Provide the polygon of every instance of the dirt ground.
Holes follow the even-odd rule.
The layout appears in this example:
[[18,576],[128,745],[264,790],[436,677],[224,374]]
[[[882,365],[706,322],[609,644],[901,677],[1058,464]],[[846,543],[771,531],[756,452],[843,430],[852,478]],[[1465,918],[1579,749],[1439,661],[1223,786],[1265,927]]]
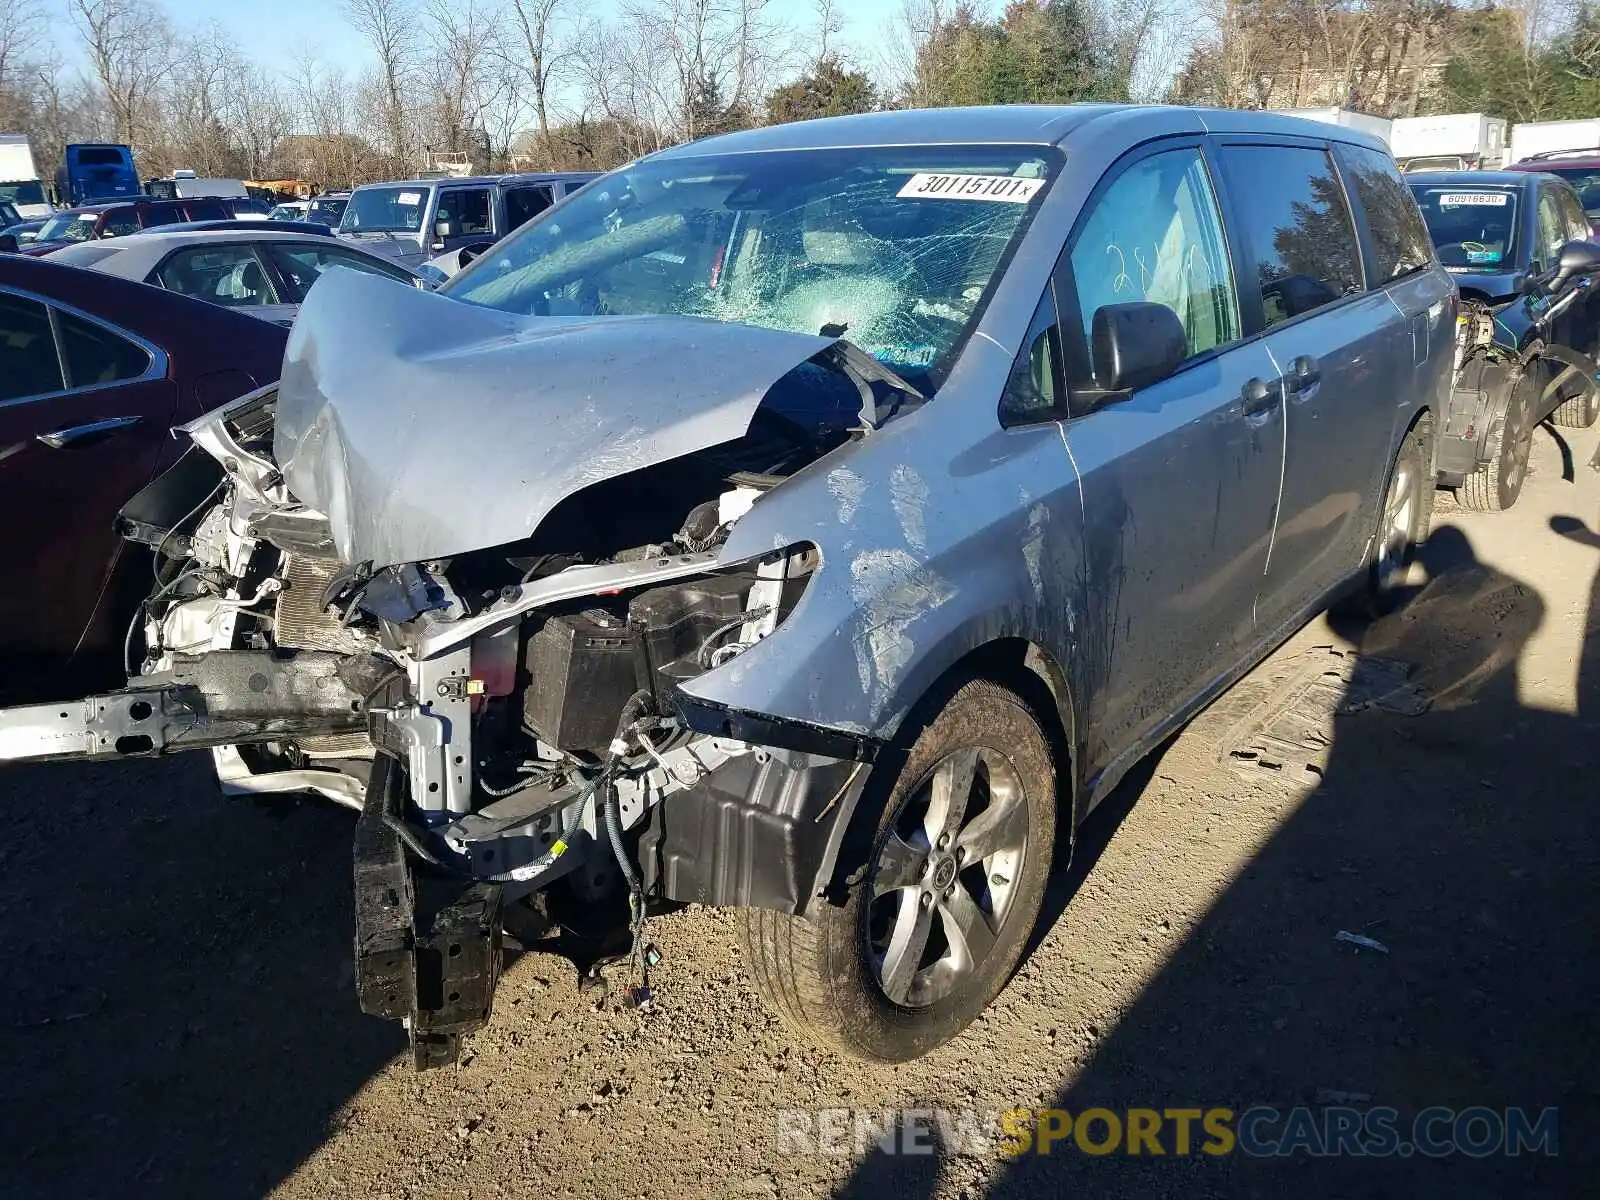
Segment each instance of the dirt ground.
[[[265,808],[218,797],[202,757],[118,767],[21,769],[0,777],[13,822],[0,848],[0,947],[10,991],[0,1084],[1,1192],[9,1196],[554,1197],[935,1197],[1095,1195],[1600,1195],[1600,1035],[1593,1008],[1600,985],[1600,749],[1600,478],[1586,469],[1600,430],[1538,435],[1534,474],[1516,510],[1492,517],[1441,511],[1426,553],[1429,581],[1405,612],[1362,630],[1310,625],[1225,703],[1203,716],[1093,814],[1050,894],[1037,945],[996,1005],[964,1037],[913,1065],[875,1070],[796,1043],[751,992],[731,915],[694,909],[657,920],[656,1011],[595,1010],[563,960],[529,953],[508,967],[494,1017],[459,1069],[414,1075],[398,1028],[357,1013],[350,965],[349,814],[308,803]],[[1560,1107],[1560,1157],[1309,1159],[956,1155],[833,1157],[778,1153],[776,1112],[791,1108],[1232,1107],[1318,1103],[1333,1088],[1413,1113],[1430,1105]],[[1331,743],[1318,775],[1244,777],[1217,761],[1236,719],[1319,644],[1410,663],[1431,707],[1419,716],[1379,707],[1327,716]],[[1380,939],[1388,954],[1336,942],[1339,929]]]

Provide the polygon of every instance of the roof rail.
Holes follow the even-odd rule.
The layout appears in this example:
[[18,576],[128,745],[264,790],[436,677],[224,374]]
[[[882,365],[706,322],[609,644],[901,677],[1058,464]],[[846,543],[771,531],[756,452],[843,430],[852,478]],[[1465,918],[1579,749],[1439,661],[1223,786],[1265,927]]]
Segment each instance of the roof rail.
[[1526,162],[1547,160],[1565,157],[1600,155],[1600,145],[1595,147],[1567,149],[1539,152],[1528,156],[1518,161]]

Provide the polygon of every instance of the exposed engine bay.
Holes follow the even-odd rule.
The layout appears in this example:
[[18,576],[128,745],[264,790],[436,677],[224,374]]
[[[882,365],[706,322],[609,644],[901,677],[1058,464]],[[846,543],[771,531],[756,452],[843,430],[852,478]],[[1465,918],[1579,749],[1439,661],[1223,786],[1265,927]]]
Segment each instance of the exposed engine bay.
[[202,479],[210,489],[180,516],[143,496],[124,512],[124,534],[155,551],[155,585],[128,635],[130,688],[78,702],[7,710],[0,740],[3,758],[115,758],[209,747],[225,790],[238,794],[312,791],[360,812],[355,842],[357,984],[365,1011],[407,1021],[419,1067],[454,1061],[460,1035],[486,1021],[498,971],[502,925],[625,929],[636,965],[645,960],[640,928],[652,902],[750,903],[798,912],[815,902],[837,830],[822,819],[861,778],[861,759],[763,744],[744,727],[683,704],[680,685],[725,666],[783,626],[823,561],[806,542],[733,563],[718,555],[734,524],[785,478],[921,398],[881,370],[852,371],[853,348],[842,342],[784,372],[738,437],[596,481],[556,500],[525,538],[444,557],[382,565],[341,558],[337,523],[299,500],[283,467],[280,387],[263,389],[183,428],[196,445],[162,485],[189,500]]

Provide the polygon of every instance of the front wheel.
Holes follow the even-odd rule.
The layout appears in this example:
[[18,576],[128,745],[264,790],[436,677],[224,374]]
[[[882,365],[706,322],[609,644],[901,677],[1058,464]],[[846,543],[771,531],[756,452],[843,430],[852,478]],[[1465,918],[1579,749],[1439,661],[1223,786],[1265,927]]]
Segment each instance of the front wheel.
[[745,950],[756,987],[787,1022],[825,1046],[865,1060],[895,1062],[913,1059],[959,1034],[1004,988],[1039,915],[1054,848],[1056,784],[1051,747],[1037,716],[1015,693],[984,679],[965,683],[921,732],[908,754],[890,781],[870,780],[863,804],[882,796],[870,853],[843,906],[828,906],[816,921],[758,909],[745,913]]
[[1489,462],[1465,479],[1457,494],[1458,501],[1466,508],[1482,512],[1504,511],[1514,505],[1526,480],[1535,425],[1533,408],[1540,387],[1541,371],[1531,367],[1520,379],[1508,398],[1505,414],[1497,429],[1489,435]]

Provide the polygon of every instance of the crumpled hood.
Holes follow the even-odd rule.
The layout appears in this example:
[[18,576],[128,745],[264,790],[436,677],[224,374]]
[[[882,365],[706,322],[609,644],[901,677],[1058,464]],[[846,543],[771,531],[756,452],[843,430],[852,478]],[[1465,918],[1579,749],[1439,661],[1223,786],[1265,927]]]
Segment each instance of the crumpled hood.
[[274,456],[294,497],[327,515],[341,559],[380,567],[459,554],[526,538],[562,499],[602,480],[740,438],[771,385],[836,340],[681,317],[538,318],[496,312],[365,273],[331,269],[310,289],[288,344],[277,400]]

